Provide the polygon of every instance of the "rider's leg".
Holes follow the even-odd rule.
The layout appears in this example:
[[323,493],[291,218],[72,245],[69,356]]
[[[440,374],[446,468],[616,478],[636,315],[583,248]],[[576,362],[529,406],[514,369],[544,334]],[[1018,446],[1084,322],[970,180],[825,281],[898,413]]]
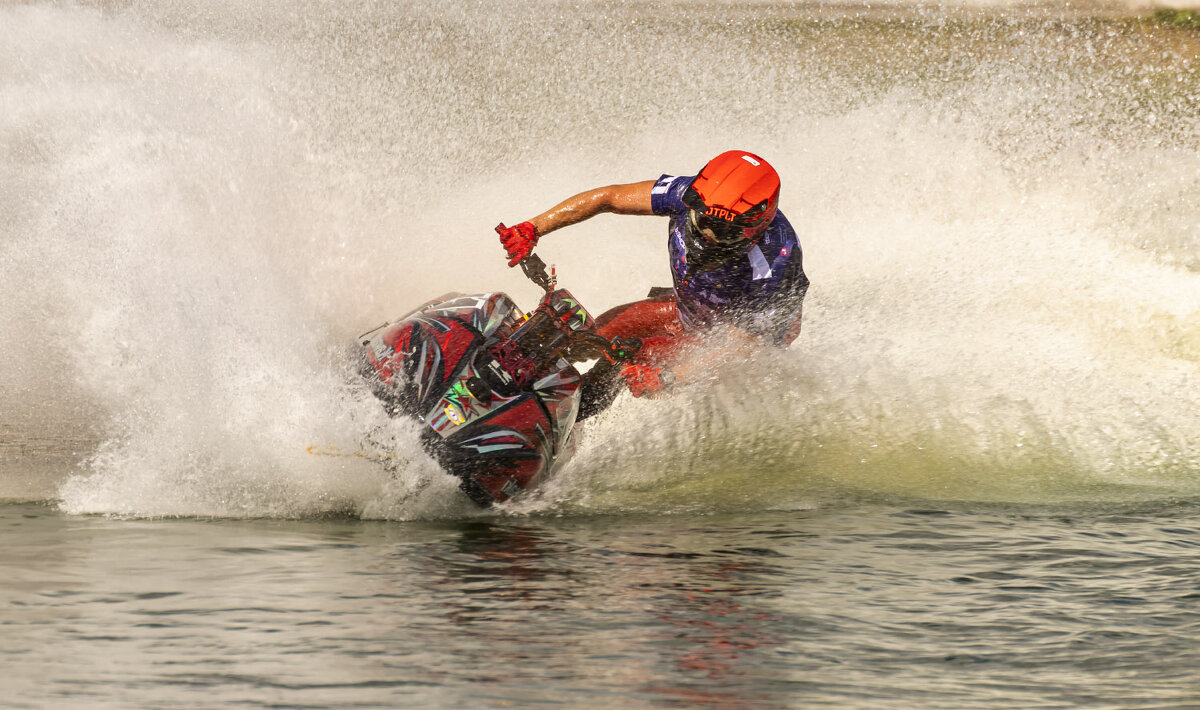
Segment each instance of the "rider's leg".
[[667,335],[680,332],[674,297],[672,296],[650,298],[620,305],[610,309],[599,316],[596,321],[596,332],[603,337],[610,339],[614,337],[636,337],[641,338],[657,335]]
[[[606,338],[620,337],[641,339],[643,345],[634,362],[645,364],[667,364],[681,347],[693,342],[691,338],[683,334],[683,328],[679,322],[673,293],[615,307],[598,317],[596,332]],[[608,407],[619,393],[618,378],[623,363],[610,363],[601,359],[584,377],[581,406],[578,419],[582,420]]]

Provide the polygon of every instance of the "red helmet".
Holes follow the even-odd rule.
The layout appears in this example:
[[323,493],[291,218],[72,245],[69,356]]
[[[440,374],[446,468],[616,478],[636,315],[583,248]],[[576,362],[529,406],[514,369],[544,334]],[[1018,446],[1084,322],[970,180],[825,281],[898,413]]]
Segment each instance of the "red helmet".
[[724,245],[744,244],[748,246],[760,238],[776,215],[780,188],[780,179],[774,168],[759,156],[743,151],[727,151],[717,156],[705,165],[683,196],[683,201],[693,211],[689,216],[693,227],[708,239]]

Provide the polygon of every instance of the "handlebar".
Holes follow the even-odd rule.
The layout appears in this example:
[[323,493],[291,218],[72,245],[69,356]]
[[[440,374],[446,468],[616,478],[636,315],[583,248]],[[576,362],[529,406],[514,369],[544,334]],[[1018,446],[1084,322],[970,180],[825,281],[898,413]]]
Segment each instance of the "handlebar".
[[[610,340],[589,329],[570,331],[570,340],[578,349],[591,352],[593,357],[602,357],[611,363],[632,361],[642,346],[642,341],[637,338],[626,338],[616,337]],[[548,274],[544,261],[537,255],[532,253],[519,263],[524,274],[548,294],[553,293],[557,286],[557,277],[552,268]]]
[[532,253],[518,264],[526,276],[545,291],[550,292],[554,290],[557,280],[555,276],[547,273],[545,262],[538,256]]

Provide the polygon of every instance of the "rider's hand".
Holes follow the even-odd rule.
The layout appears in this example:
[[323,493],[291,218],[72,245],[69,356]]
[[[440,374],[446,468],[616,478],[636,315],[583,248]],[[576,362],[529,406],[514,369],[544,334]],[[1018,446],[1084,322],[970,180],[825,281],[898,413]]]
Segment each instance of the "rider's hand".
[[631,364],[624,367],[620,373],[634,397],[662,394],[672,385],[674,379],[673,375],[669,369],[637,364]]
[[538,240],[537,230],[533,224],[527,221],[508,228],[502,223],[495,228],[510,260],[508,264],[511,268],[530,255]]

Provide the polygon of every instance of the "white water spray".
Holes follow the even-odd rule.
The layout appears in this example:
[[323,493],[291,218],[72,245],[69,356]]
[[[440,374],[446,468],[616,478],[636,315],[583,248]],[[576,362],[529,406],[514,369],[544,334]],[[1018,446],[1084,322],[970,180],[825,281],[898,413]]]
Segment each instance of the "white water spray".
[[[813,287],[799,344],[670,402],[619,401],[613,415],[589,425],[577,460],[517,511],[793,507],[847,493],[1012,500],[1196,494],[1200,279],[1196,274],[1200,218],[1200,83],[1195,34],[1119,23],[933,12],[823,18],[776,6],[673,15],[665,4],[634,2],[581,6],[553,3],[374,6],[167,3],[127,9],[10,6],[0,10],[0,274],[3,413],[11,436],[98,440],[81,469],[52,492],[69,511],[154,515],[303,515],[346,512],[374,517],[461,515],[450,481],[418,450],[414,428],[388,421],[353,384],[338,350],[356,334],[439,292],[503,289],[529,304],[536,290],[504,266],[491,226],[528,217],[571,193],[600,184],[692,171],[719,150],[741,146],[769,157],[784,177],[783,209],[800,231]],[[550,237],[539,250],[595,314],[669,282],[661,222],[605,216]],[[390,440],[409,460],[394,479],[368,458],[308,454],[311,445],[352,452],[369,432]]]

